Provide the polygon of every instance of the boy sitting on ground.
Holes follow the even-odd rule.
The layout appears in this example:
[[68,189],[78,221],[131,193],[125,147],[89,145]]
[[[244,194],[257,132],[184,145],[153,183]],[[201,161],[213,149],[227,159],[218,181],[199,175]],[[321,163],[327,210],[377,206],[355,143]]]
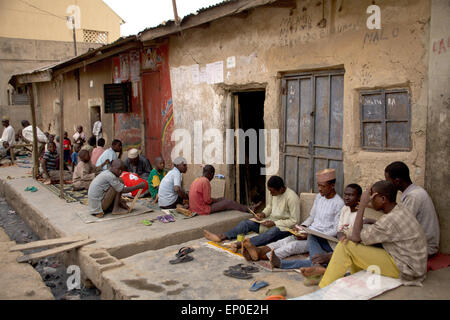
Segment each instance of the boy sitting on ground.
[[[396,198],[397,190],[393,183],[386,181],[379,181],[363,193],[355,220],[351,236],[339,242],[335,249],[329,264],[318,286],[322,288],[343,277],[349,268],[352,274],[365,269],[372,265],[378,266],[381,275],[394,278],[399,278],[404,282],[416,283],[424,280],[426,275],[427,255],[427,243],[424,231],[410,210],[402,204],[396,204]],[[375,210],[382,210],[385,214],[377,222],[362,229],[364,212],[370,201]],[[381,244],[382,248],[371,246],[375,244]]]
[[148,178],[149,191],[151,195],[151,196],[154,200],[154,204],[158,202],[158,189],[162,179],[163,179],[167,172],[165,169],[165,162],[163,158],[161,157],[156,157],[154,161],[154,166],[155,166],[150,173],[150,174]]
[[[256,215],[257,222],[248,219],[240,222],[237,226],[222,234],[214,234],[204,229],[204,237],[209,240],[219,242],[229,239],[236,239],[238,234],[246,234],[251,231],[259,233],[259,235],[255,236],[250,239],[251,244],[255,246],[261,246],[284,238],[292,234],[288,230],[289,227],[294,225],[298,222],[300,215],[300,207],[299,198],[293,190],[285,186],[283,179],[278,176],[272,176],[267,183],[270,194],[266,207],[263,212]],[[241,247],[241,242],[236,242],[232,245],[235,250]]]
[[103,217],[105,212],[111,211],[113,215],[128,214],[128,207],[125,201],[121,199],[122,193],[126,193],[145,188],[145,183],[143,182],[132,187],[125,187],[123,181],[119,178],[122,172],[123,164],[120,159],[117,159],[112,162],[110,169],[102,171],[91,183],[88,192],[88,204],[91,215],[92,214],[99,218]]
[[215,172],[215,168],[210,165],[206,165],[203,169],[203,176],[195,179],[190,186],[189,195],[189,209],[194,212],[200,215],[208,215],[215,212],[229,210],[235,210],[250,213],[250,209],[243,205],[239,204],[234,201],[223,198],[211,198],[211,186],[210,181],[214,178]]
[[74,169],[73,178],[72,180],[74,185],[73,187],[73,191],[88,190],[91,183],[95,177],[101,170],[103,165],[109,163],[108,158],[101,166],[97,167],[91,164],[90,157],[88,150],[84,149],[79,152],[78,156],[80,161]]

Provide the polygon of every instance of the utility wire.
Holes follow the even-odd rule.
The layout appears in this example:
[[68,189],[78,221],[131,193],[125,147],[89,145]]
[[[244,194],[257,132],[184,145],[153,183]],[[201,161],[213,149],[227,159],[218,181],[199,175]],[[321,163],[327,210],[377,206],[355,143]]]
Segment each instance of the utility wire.
[[23,0],[18,0],[20,1],[28,6],[45,13],[47,14],[63,20],[67,20],[66,16],[61,16],[57,15],[45,10],[31,4]]

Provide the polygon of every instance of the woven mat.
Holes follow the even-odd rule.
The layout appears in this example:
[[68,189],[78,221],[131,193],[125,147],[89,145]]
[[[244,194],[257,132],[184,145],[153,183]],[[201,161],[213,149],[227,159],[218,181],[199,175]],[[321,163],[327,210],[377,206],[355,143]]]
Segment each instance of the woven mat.
[[[64,184],[64,199],[68,202],[79,202],[84,205],[88,206],[88,190],[74,191],[73,190],[73,184]],[[45,187],[59,197],[60,193],[60,185],[58,184],[53,184],[47,185],[40,182],[39,182],[41,185]]]
[[87,224],[101,222],[109,221],[118,219],[122,219],[126,218],[140,215],[148,213],[153,212],[153,209],[147,208],[147,207],[136,204],[136,205],[132,212],[128,214],[122,215],[113,215],[110,213],[106,213],[103,218],[98,218],[93,215],[89,212],[89,210],[78,211],[76,212],[77,214],[83,222]]

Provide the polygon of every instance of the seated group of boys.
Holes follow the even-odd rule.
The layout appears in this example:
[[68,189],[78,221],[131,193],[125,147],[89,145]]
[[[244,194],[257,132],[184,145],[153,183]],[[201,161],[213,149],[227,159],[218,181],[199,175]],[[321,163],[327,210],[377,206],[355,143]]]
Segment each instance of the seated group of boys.
[[[308,218],[299,225],[300,213],[299,198],[295,192],[287,187],[281,177],[273,176],[266,182],[270,193],[266,208],[260,213],[256,214],[256,219],[244,220],[235,227],[220,235],[204,230],[205,239],[217,242],[236,239],[238,234],[245,234],[251,231],[258,233],[258,235],[233,243],[235,249],[240,248],[247,261],[269,260],[272,268],[299,269],[305,278],[304,285],[318,285],[322,288],[347,274],[365,270],[372,266],[378,266],[381,275],[401,279],[402,283],[417,284],[424,280],[427,270],[427,260],[439,252],[439,222],[432,200],[424,189],[412,183],[407,165],[402,162],[394,162],[385,168],[385,180],[376,182],[364,192],[358,184],[347,185],[342,198],[335,192],[335,169],[326,169],[316,174],[319,192],[315,198]],[[363,217],[368,207],[380,212],[382,216],[377,219],[370,219]],[[309,252],[309,259],[292,260],[286,258],[293,255],[303,254]],[[401,203],[396,203],[397,191],[402,191]],[[336,237],[339,242],[328,241],[325,237]]]
[[[222,234],[217,234],[204,230],[205,239],[217,242],[236,239],[239,234],[246,234],[252,231],[259,235],[232,243],[235,249],[241,249],[244,256],[248,261],[269,260],[272,268],[299,269],[305,277],[305,284],[323,287],[344,276],[347,272],[354,273],[372,266],[378,266],[381,275],[400,279],[405,283],[417,284],[425,279],[428,259],[439,252],[439,222],[432,200],[424,189],[412,183],[407,165],[402,162],[393,162],[385,168],[385,180],[379,181],[363,192],[358,184],[347,184],[342,199],[335,191],[335,169],[326,169],[315,174],[319,190],[307,219],[299,224],[300,216],[300,199],[294,191],[287,187],[280,176],[271,176],[267,183],[269,193],[267,204],[261,213],[255,214],[252,209],[230,200],[222,198],[211,198],[211,181],[215,174],[214,166],[206,165],[203,169],[203,176],[195,179],[190,186],[189,193],[182,189],[182,174],[187,171],[187,162],[181,156],[173,161],[174,168],[165,175],[163,159],[159,158],[154,162],[158,169],[153,169],[147,181],[138,177],[133,186],[126,186],[122,178],[123,162],[117,158],[112,161],[110,168],[95,177],[89,187],[88,202],[91,213],[101,218],[107,210],[117,215],[128,213],[126,203],[121,199],[122,194],[147,188],[161,209],[175,208],[205,215],[224,210],[236,210],[253,213],[255,218],[242,221],[237,226]],[[383,214],[376,220],[363,217],[368,206]],[[307,232],[305,228],[338,239],[337,243]],[[309,259],[293,260],[284,258],[309,252]],[[396,202],[398,190],[402,192],[400,204]]]

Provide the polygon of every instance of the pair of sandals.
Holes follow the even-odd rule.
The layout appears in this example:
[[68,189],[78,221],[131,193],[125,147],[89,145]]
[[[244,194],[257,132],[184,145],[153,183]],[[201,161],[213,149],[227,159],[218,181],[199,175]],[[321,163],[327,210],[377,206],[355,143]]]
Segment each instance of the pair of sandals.
[[244,266],[241,264],[243,263],[232,266],[230,266],[229,269],[224,271],[223,274],[227,276],[239,279],[249,279],[253,278],[252,273],[254,273],[259,272],[259,268],[252,266]]
[[157,217],[158,220],[163,223],[175,222],[175,218],[171,215],[169,214],[165,215],[162,215]]
[[39,190],[34,186],[30,187],[25,188],[24,192],[25,191],[35,192]]
[[188,255],[188,254],[193,252],[195,251],[193,248],[189,247],[181,247],[178,252],[175,256],[176,256],[176,259],[172,260],[169,261],[170,264],[177,264],[191,261],[194,259],[193,257]]

